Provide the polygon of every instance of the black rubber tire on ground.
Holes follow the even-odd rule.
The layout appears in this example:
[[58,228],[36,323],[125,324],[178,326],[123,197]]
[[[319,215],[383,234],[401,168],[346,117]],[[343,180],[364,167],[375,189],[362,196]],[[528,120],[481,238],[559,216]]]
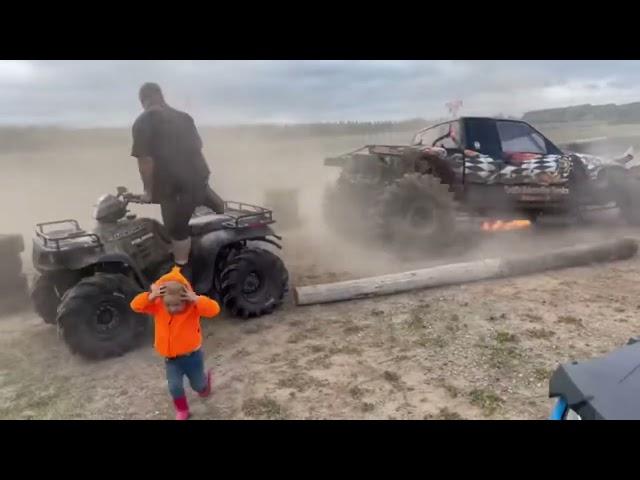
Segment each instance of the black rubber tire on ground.
[[119,356],[140,346],[147,337],[150,319],[131,310],[130,302],[140,289],[132,280],[121,274],[109,274],[99,273],[90,277],[86,277],[66,292],[59,307],[57,320],[62,329],[64,339],[72,353],[78,354],[87,359],[96,360]]
[[256,317],[272,313],[277,307],[281,305],[288,290],[289,274],[281,259],[272,252],[260,248],[252,247],[238,251],[237,255],[232,256],[221,274],[221,294],[223,307],[228,310],[235,316],[246,318]]
[[11,278],[18,276],[22,273],[23,265],[22,260],[19,254],[15,254],[8,256],[0,257],[0,277]]
[[18,255],[24,251],[24,240],[22,235],[16,234],[0,234],[0,257],[4,257]]
[[42,318],[45,323],[55,325],[57,321],[57,310],[66,291],[78,282],[80,278],[76,274],[64,272],[64,273],[43,274],[38,277],[34,283],[31,292],[31,300],[37,314]]
[[405,175],[387,187],[377,202],[376,223],[378,237],[383,241],[401,247],[412,247],[441,248],[450,244],[456,231],[456,204],[453,193],[449,191],[448,185],[442,183],[440,179],[430,174],[409,173]]

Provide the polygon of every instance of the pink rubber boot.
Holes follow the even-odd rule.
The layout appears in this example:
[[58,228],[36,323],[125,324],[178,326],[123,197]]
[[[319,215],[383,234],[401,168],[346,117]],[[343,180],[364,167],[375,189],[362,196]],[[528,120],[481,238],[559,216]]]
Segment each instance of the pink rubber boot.
[[198,392],[198,394],[201,398],[205,398],[209,396],[210,396],[212,389],[212,372],[210,368],[207,372],[207,386],[202,392]]
[[190,414],[188,404],[186,396],[174,400],[174,404],[176,411],[176,420],[189,420]]

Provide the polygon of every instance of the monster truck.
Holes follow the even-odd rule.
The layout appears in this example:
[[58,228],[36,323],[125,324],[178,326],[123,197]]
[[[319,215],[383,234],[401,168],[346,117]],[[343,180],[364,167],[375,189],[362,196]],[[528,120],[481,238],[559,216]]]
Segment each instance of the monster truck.
[[[71,351],[92,360],[120,355],[140,345],[147,336],[150,322],[146,317],[133,313],[129,305],[132,298],[172,266],[171,241],[163,225],[151,218],[139,218],[128,210],[129,203],[143,203],[140,196],[129,193],[125,187],[119,187],[116,195],[104,195],[99,199],[94,214],[97,224],[93,231],[84,231],[76,220],[65,220],[38,224],[33,242],[33,264],[40,274],[35,283],[32,293],[33,306],[45,322],[57,325]],[[199,208],[191,220],[194,290],[217,298],[225,309],[235,316],[246,318],[268,314],[281,305],[288,289],[288,273],[281,259],[271,251],[254,246],[259,242],[281,247],[274,239],[282,239],[270,228],[274,222],[271,210],[236,202],[226,202],[224,215],[215,214],[205,208]]]
[[325,159],[325,165],[341,168],[339,180],[326,191],[324,208],[327,223],[343,234],[373,236],[402,244],[447,245],[454,239],[460,219],[501,218],[527,218],[533,222],[543,213],[581,214],[585,208],[602,207],[618,207],[623,217],[632,224],[640,224],[640,181],[629,172],[638,166],[630,151],[621,158],[606,160],[587,155],[563,151],[537,130],[524,121],[477,117],[463,117],[423,129],[415,135],[409,146],[370,145],[338,157]]
[[553,374],[549,383],[549,397],[556,400],[550,416],[550,420],[640,420],[640,410],[637,400],[640,393],[640,365],[638,360],[640,353],[640,340],[632,337],[626,345],[603,357],[581,362],[576,361],[559,366]]

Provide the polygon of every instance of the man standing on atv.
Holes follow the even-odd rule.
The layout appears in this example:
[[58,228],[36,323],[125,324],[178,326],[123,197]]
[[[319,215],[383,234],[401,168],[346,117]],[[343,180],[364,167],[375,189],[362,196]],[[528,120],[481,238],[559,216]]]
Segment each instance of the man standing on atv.
[[[135,121],[132,128],[133,142],[131,155],[137,158],[140,172],[144,187],[144,196],[146,201],[160,204],[163,222],[173,242],[173,252],[175,263],[183,268],[188,265],[191,248],[189,221],[197,206],[205,206],[218,213],[224,213],[224,203],[208,185],[210,172],[202,152],[202,142],[192,117],[167,105],[160,86],[154,83],[146,83],[139,89],[139,98],[144,111]],[[184,273],[190,276],[191,270],[188,266]]]

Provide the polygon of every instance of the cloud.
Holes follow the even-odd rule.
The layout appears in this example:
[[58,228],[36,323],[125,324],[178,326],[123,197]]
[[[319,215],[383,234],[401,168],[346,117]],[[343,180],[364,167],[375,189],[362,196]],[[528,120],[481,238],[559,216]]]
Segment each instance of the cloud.
[[161,84],[170,103],[191,113],[200,124],[275,122],[305,122],[351,120],[390,120],[414,117],[437,118],[447,115],[445,103],[453,98],[465,101],[462,113],[490,115],[500,113],[518,115],[528,110],[588,103],[621,103],[640,100],[640,61],[476,61],[454,60],[422,61],[391,60],[377,61],[142,61],[122,60],[118,61],[0,61],[0,100],[3,106],[0,116],[0,124],[49,124],[79,126],[129,126],[140,110],[137,100],[137,89],[144,81],[155,81]]

